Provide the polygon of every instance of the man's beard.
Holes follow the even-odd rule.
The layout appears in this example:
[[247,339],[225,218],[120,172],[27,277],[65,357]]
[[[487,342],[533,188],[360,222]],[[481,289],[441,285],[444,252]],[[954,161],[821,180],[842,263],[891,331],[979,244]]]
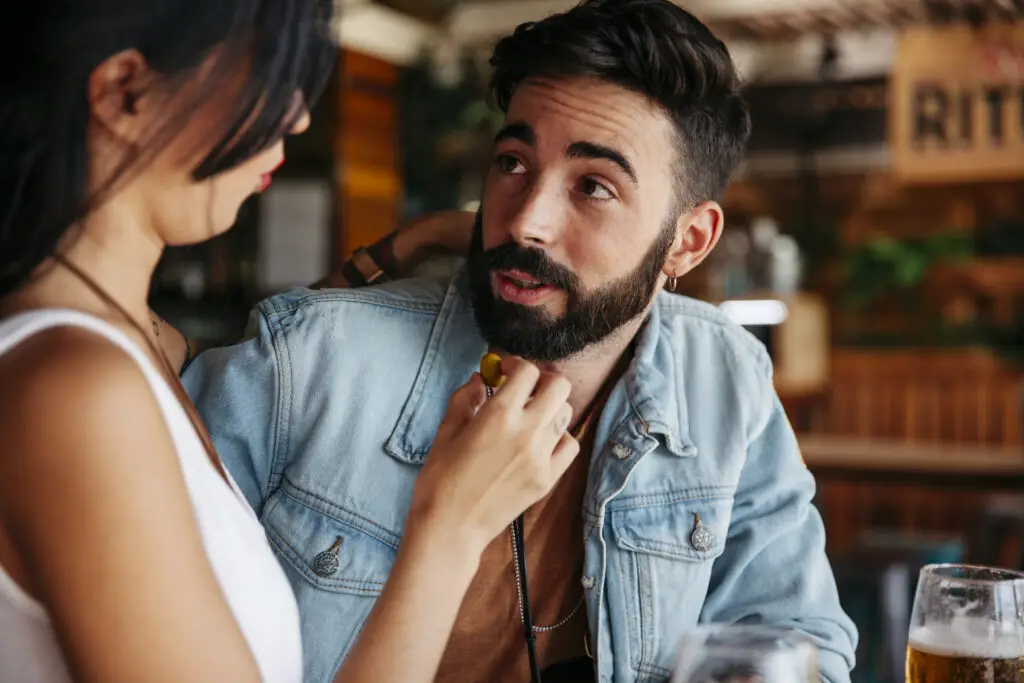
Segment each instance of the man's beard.
[[[637,268],[625,276],[594,290],[585,290],[575,274],[549,258],[543,250],[509,243],[484,251],[482,240],[482,213],[478,211],[471,244],[468,265],[472,303],[477,324],[488,343],[507,352],[537,362],[555,362],[574,356],[590,346],[601,342],[645,311],[651,300],[675,236],[676,224],[671,212],[661,231]],[[566,311],[561,317],[555,317],[542,308],[515,304],[495,295],[491,281],[492,272],[519,270],[542,283],[558,287],[566,293]]]

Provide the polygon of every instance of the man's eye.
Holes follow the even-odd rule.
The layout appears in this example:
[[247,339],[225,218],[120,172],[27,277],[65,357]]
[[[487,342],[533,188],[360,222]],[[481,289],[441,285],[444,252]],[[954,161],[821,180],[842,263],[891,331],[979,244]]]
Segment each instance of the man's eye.
[[509,174],[518,174],[524,172],[525,169],[520,161],[516,157],[509,155],[500,155],[495,159],[495,163],[502,172]]
[[605,200],[612,199],[616,196],[606,186],[595,180],[589,177],[582,180],[580,190],[588,197],[599,200]]

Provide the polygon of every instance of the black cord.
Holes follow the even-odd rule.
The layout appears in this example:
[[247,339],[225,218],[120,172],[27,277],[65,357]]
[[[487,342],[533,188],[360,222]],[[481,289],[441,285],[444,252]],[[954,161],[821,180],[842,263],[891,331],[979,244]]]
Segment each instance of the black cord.
[[529,600],[524,537],[524,517],[520,514],[513,523],[522,598],[524,636],[527,644],[532,683],[541,683],[541,675],[536,653],[536,648],[535,644],[536,638],[533,626]]
[[[531,615],[528,588],[524,536],[524,515],[520,514],[513,522],[513,539],[520,583],[522,606],[522,618],[525,638],[527,646],[531,676],[531,683],[542,683],[541,674],[536,652],[536,639]],[[488,385],[486,391],[489,399],[494,397],[494,389]]]

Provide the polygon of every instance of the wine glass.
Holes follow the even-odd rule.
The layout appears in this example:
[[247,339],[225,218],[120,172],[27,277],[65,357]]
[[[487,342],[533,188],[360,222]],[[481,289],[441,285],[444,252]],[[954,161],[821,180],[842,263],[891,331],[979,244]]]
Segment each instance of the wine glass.
[[807,636],[791,629],[767,625],[703,625],[684,636],[671,683],[816,683],[820,680],[817,663],[817,648]]
[[926,566],[920,571],[908,637],[906,668],[906,683],[956,683],[963,680],[978,683],[1020,683],[1024,675],[1024,572],[970,565],[941,564]]

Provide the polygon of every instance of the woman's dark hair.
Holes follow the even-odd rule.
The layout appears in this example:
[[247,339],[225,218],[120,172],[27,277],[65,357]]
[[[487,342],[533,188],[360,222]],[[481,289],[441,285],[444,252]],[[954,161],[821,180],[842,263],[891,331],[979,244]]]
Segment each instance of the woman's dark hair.
[[664,110],[674,123],[679,151],[677,205],[684,206],[719,198],[744,154],[751,127],[749,111],[740,93],[740,79],[726,46],[696,17],[667,0],[584,0],[573,9],[540,21],[523,24],[496,45],[490,62],[493,69],[490,91],[495,104],[506,113],[517,86],[526,78],[562,79],[588,77],[612,83],[645,96]]
[[[214,132],[206,156],[192,172],[198,181],[238,165],[280,140],[302,112],[295,106],[297,93],[312,107],[336,59],[336,50],[328,36],[331,0],[38,0],[31,2],[5,2],[0,9],[0,271],[0,297],[20,287],[40,265],[53,256],[69,228],[95,208],[129,172],[136,172],[187,126],[196,109],[226,87],[241,87],[221,130]],[[90,116],[87,88],[90,75],[105,59],[130,48],[139,51],[160,81],[154,86],[171,97],[163,123],[147,134],[98,191],[88,192],[86,139]]]

